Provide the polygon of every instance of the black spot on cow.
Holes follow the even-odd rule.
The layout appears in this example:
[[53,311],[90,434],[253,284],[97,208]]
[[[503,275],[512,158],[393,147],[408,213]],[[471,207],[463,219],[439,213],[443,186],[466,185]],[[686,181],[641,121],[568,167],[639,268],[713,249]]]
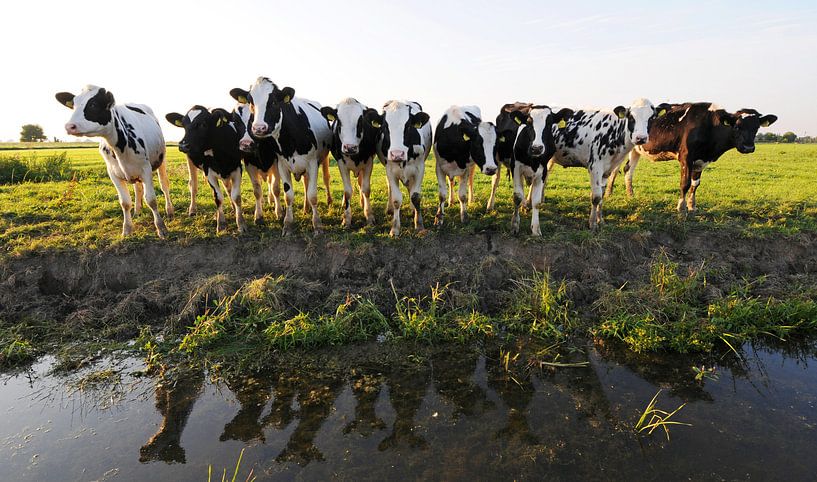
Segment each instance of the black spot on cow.
[[141,114],[146,115],[146,113],[141,109],[137,107],[129,105],[125,105],[128,109]]
[[115,103],[114,96],[104,88],[100,88],[86,103],[84,107],[83,114],[86,119],[101,125],[106,125],[110,123],[112,116],[111,110]]
[[178,147],[195,165],[206,173],[212,170],[222,178],[228,178],[230,174],[241,168],[242,154],[238,146],[239,139],[237,131],[229,122],[231,114],[225,110],[218,108],[211,111],[199,104],[190,109],[200,111],[191,122],[189,115],[182,116],[176,113],[167,114],[166,119],[175,126],[177,121],[182,122],[185,134]]
[[289,183],[285,182],[283,184],[283,188],[285,193],[289,191],[291,187],[290,187]]

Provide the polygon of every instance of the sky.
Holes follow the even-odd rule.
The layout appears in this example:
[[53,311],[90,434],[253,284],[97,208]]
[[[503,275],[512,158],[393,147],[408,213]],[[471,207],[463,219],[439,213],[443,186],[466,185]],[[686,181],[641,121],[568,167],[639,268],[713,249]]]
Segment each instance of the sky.
[[235,102],[227,94],[232,87],[247,88],[259,75],[267,76],[280,86],[293,86],[297,95],[330,106],[349,96],[377,109],[390,99],[417,100],[435,120],[451,105],[479,105],[486,120],[493,120],[502,104],[519,100],[562,107],[612,108],[645,96],[654,102],[712,101],[731,111],[746,107],[780,116],[770,131],[817,135],[817,4],[813,1],[582,1],[362,1],[153,1],[126,2],[86,0],[82,2],[4,0],[0,9],[4,21],[0,33],[4,71],[0,79],[0,140],[17,140],[23,123],[42,124],[47,136],[72,141],[63,128],[71,113],[53,98],[58,91],[80,92],[85,84],[104,86],[118,101],[148,104],[160,119],[167,140],[180,140],[182,131],[163,120],[166,112],[184,112],[194,104],[231,109]]

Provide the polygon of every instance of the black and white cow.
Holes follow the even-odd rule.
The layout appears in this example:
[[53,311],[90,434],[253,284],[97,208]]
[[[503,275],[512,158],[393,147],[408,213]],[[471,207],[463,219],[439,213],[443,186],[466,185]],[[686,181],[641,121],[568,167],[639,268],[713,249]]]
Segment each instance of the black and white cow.
[[417,102],[392,100],[386,103],[381,114],[370,113],[365,117],[372,126],[379,129],[377,152],[378,158],[385,164],[389,190],[388,206],[393,210],[393,219],[390,234],[393,238],[399,236],[401,227],[400,212],[403,197],[400,188],[400,182],[407,188],[414,213],[414,224],[416,232],[421,233],[425,231],[421,209],[422,184],[425,168],[425,162],[432,148],[432,133],[428,115]]
[[[510,170],[511,160],[512,162],[514,141],[520,124],[525,120],[534,104],[530,103],[515,102],[504,105],[500,111],[496,119],[496,127],[500,138],[504,138],[505,142],[499,143],[497,150],[498,157],[497,170],[493,177],[490,195],[486,206],[486,210],[490,211],[494,209],[495,197],[496,190],[501,180],[501,169],[503,165]],[[512,114],[516,111],[522,114]]]
[[583,167],[588,170],[592,193],[589,225],[591,229],[595,229],[603,222],[602,211],[603,195],[609,178],[619,167],[634,146],[646,144],[649,140],[649,130],[655,119],[665,116],[670,104],[661,104],[656,108],[648,99],[637,99],[627,108],[618,105],[612,112],[589,110],[578,110],[565,117],[567,123],[554,127],[553,133],[556,150],[548,169],[555,163],[565,167]]
[[334,108],[327,106],[321,108],[321,112],[330,123],[333,130],[332,153],[337,162],[344,188],[342,225],[350,229],[352,220],[351,209],[352,185],[350,173],[354,174],[357,178],[365,217],[368,225],[372,225],[375,219],[370,202],[370,184],[377,144],[379,129],[373,126],[371,122],[366,120],[378,115],[376,110],[370,108],[353,98],[345,98]]
[[167,234],[167,229],[158,209],[152,174],[156,170],[164,197],[167,217],[172,217],[174,211],[169,195],[169,184],[166,168],[166,150],[163,135],[157,119],[150,108],[141,104],[116,104],[113,94],[101,87],[87,85],[78,96],[67,92],[56,93],[56,98],[60,103],[72,109],[74,113],[65,127],[67,134],[74,136],[101,137],[99,149],[106,164],[107,172],[117,191],[124,218],[122,236],[129,236],[133,231],[134,227],[131,215],[132,202],[127,183],[134,184],[135,198],[135,215],[140,215],[143,196],[152,213],[158,236],[163,239]]
[[545,105],[533,105],[526,116],[522,111],[516,110],[509,114],[518,125],[513,147],[513,155],[510,166],[514,189],[514,211],[512,216],[511,231],[515,234],[519,232],[520,215],[519,211],[524,199],[524,191],[523,180],[527,180],[530,184],[531,231],[534,236],[540,236],[539,211],[545,180],[548,172],[547,167],[548,162],[556,150],[553,137],[554,133],[553,127],[564,122],[565,117],[570,115],[571,111],[567,108],[554,113],[552,109]]
[[168,113],[165,120],[184,129],[184,136],[179,145],[179,150],[187,156],[190,177],[189,181],[191,196],[190,212],[195,214],[195,200],[197,189],[197,170],[202,170],[213,192],[216,206],[217,233],[226,228],[223,206],[224,197],[219,184],[220,179],[228,191],[234,210],[238,232],[246,232],[246,224],[243,217],[241,201],[242,154],[239,148],[239,132],[232,114],[223,109],[217,108],[211,111],[197,104],[184,115],[177,113]]
[[[707,165],[718,160],[722,154],[733,148],[744,155],[755,151],[754,139],[760,127],[768,127],[778,119],[775,115],[763,115],[753,109],[743,109],[733,114],[726,111],[711,103],[685,103],[671,105],[668,114],[654,122],[650,129],[648,143],[638,146],[630,153],[628,162],[624,166],[627,195],[633,196],[632,182],[635,169],[641,156],[656,161],[678,159],[681,168],[680,187],[681,194],[677,206],[679,212],[694,212],[696,208],[695,194],[700,182],[702,172]],[[612,183],[615,177],[615,171],[608,185],[608,195],[612,190]]]
[[493,175],[497,172],[498,146],[506,140],[498,133],[496,126],[492,123],[482,121],[480,109],[475,106],[452,106],[445,113],[437,125],[434,137],[434,149],[436,160],[436,170],[439,192],[439,204],[434,224],[443,225],[444,211],[450,185],[453,193],[453,182],[455,178],[459,180],[460,219],[463,223],[467,217],[467,203],[469,199],[466,190],[472,186],[474,172],[477,166],[486,175]]
[[[321,233],[321,223],[318,211],[317,192],[317,179],[319,167],[328,165],[328,160],[332,139],[332,132],[326,120],[320,112],[321,105],[315,102],[295,97],[295,90],[290,87],[280,88],[266,77],[259,77],[249,90],[242,92],[251,106],[254,116],[251,133],[258,138],[270,138],[275,142],[276,150],[279,154],[278,169],[282,179],[287,205],[283,225],[283,234],[286,235],[292,232],[294,191],[292,181],[292,174],[299,180],[303,175],[308,183],[305,195],[312,209],[312,224],[316,234]],[[324,179],[327,189],[327,202],[331,203],[331,194],[329,187],[328,171],[325,167]]]

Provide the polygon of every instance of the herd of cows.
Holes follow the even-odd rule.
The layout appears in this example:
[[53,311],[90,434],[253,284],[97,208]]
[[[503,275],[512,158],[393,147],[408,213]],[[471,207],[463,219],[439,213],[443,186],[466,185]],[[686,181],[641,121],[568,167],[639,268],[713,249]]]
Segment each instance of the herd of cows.
[[[441,117],[433,134],[429,116],[416,101],[388,101],[380,112],[348,97],[332,108],[296,96],[293,87],[280,88],[268,78],[259,77],[248,90],[234,88],[229,93],[238,103],[232,111],[195,105],[184,114],[167,113],[166,121],[185,130],[178,149],[187,155],[191,201],[188,214],[196,213],[197,171],[202,170],[215,196],[217,230],[226,229],[220,180],[229,194],[239,231],[247,230],[241,206],[242,169],[245,165],[253,187],[256,223],[263,222],[263,181],[268,183],[269,204],[274,204],[276,217],[282,217],[285,236],[293,228],[294,177],[304,183],[304,210],[311,213],[314,232],[322,230],[318,204],[318,177],[321,167],[329,205],[332,201],[329,185],[329,153],[335,157],[343,183],[343,226],[351,227],[352,173],[357,179],[366,223],[375,222],[370,199],[370,183],[375,157],[385,166],[389,199],[386,210],[393,216],[390,235],[400,235],[401,183],[408,191],[416,231],[424,229],[420,195],[427,157],[434,148],[439,195],[435,224],[443,224],[445,205],[453,202],[454,181],[459,180],[460,219],[465,221],[475,170],[494,177],[487,208],[492,210],[503,164],[512,175],[514,191],[513,233],[519,232],[520,206],[530,207],[532,235],[540,235],[538,211],[548,174],[554,165],[587,168],[592,192],[589,225],[594,230],[602,221],[602,203],[606,188],[609,195],[618,169],[624,163],[627,194],[632,195],[632,178],[640,157],[656,160],[678,159],[681,167],[679,211],[695,210],[695,196],[703,169],[733,147],[742,153],[753,153],[757,129],[771,125],[778,118],[745,108],[732,114],[710,103],[653,104],[647,99],[637,99],[629,107],[619,106],[610,112],[551,107],[528,103],[505,104],[493,123],[484,121],[478,106],[452,106]],[[158,208],[152,173],[157,170],[168,217],[173,215],[166,166],[165,142],[159,122],[149,107],[137,104],[116,104],[113,95],[104,88],[88,85],[78,96],[64,91],[55,95],[58,101],[74,111],[65,131],[72,136],[101,137],[100,151],[117,192],[123,212],[123,237],[133,232],[132,207],[139,214],[143,198],[151,210],[159,237],[165,237],[168,232]],[[134,184],[135,206],[131,199],[128,184]],[[524,196],[524,183],[530,184],[529,196]],[[282,183],[286,203],[279,199]]]

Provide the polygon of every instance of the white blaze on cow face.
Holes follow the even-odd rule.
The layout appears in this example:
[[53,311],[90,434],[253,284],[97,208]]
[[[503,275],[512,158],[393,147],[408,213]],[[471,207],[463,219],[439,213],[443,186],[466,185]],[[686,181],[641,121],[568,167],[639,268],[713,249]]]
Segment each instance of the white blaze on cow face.
[[482,167],[482,174],[492,175],[496,173],[497,167],[497,161],[495,157],[496,146],[498,138],[497,131],[494,125],[489,122],[481,122],[478,127],[478,131],[482,140],[482,144],[485,155],[485,163]]
[[656,112],[652,103],[649,100],[641,98],[634,101],[628,110],[628,126],[631,130],[631,142],[636,145],[641,145],[649,142],[649,129],[650,123]]
[[88,137],[101,136],[110,131],[112,124],[111,108],[113,107],[113,96],[104,89],[93,85],[87,85],[82,92],[73,98],[73,113],[70,119],[64,126],[68,135]]
[[359,146],[362,139],[363,133],[360,123],[366,107],[355,99],[348,98],[341,101],[337,107],[337,116],[340,123],[339,136],[343,154],[354,154],[358,152]]
[[545,107],[538,107],[531,110],[529,114],[532,120],[531,126],[534,130],[533,141],[531,145],[531,154],[535,156],[542,155],[545,151],[544,137],[546,128],[549,130],[550,129],[547,125],[548,120],[552,115],[552,109]]
[[[252,100],[252,111],[255,116],[252,125],[252,131],[255,136],[261,138],[270,137],[276,129],[280,129],[281,119],[280,115],[276,120],[266,118],[267,110],[270,103],[275,101],[272,97],[276,87],[274,83],[265,77],[259,77],[251,87],[250,92],[250,96]],[[269,125],[272,121],[276,125]]]
[[254,142],[250,135],[251,123],[251,110],[249,104],[239,103],[234,110],[238,115],[243,126],[243,135],[239,142],[239,147],[242,152],[250,152],[254,146]]
[[388,127],[390,146],[386,157],[390,161],[404,161],[408,160],[408,147],[406,146],[405,133],[406,126],[410,118],[410,108],[407,104],[397,101],[392,101],[384,106],[384,117]]

